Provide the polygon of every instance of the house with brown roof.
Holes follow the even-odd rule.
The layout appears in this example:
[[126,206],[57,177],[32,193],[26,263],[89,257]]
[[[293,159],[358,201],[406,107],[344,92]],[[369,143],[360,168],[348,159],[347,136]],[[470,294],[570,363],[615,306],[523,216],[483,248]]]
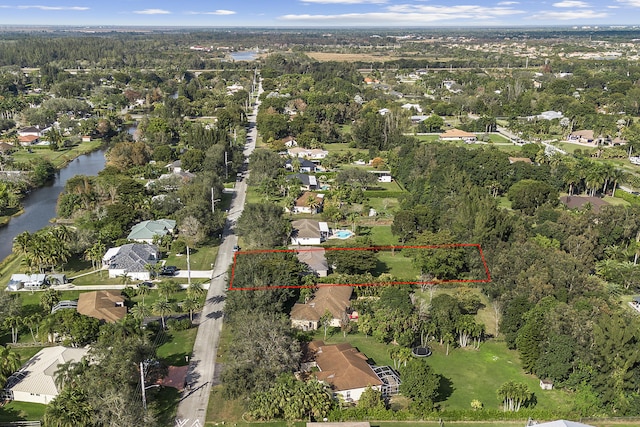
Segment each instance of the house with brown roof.
[[603,206],[609,205],[610,204],[603,199],[598,197],[586,196],[578,196],[574,195],[570,196],[560,196],[559,201],[569,209],[583,209],[585,206],[590,205],[591,209],[594,213],[598,213]]
[[595,139],[593,130],[581,130],[570,133],[567,139],[570,142],[575,142],[585,144],[594,144]]
[[370,387],[377,390],[382,390],[383,382],[368,362],[368,357],[347,343],[332,345],[327,345],[322,341],[312,341],[308,346],[310,352],[314,353],[316,360],[309,365],[317,367],[319,371],[314,374],[318,380],[331,385],[335,394],[340,395],[348,402],[357,402],[366,388]]
[[316,214],[322,211],[324,200],[324,194],[321,194],[313,192],[305,192],[295,200],[294,205],[290,211],[295,214],[302,213]]
[[439,139],[445,141],[453,141],[458,140],[468,142],[474,142],[477,140],[477,136],[475,134],[464,131],[454,128],[447,130],[439,135]]
[[311,300],[304,304],[296,303],[291,311],[291,318],[292,326],[304,330],[317,330],[320,326],[320,319],[327,312],[331,313],[330,327],[340,327],[342,322],[351,320],[350,305],[350,299],[354,288],[350,286],[323,286],[318,288]]
[[28,146],[36,144],[40,141],[40,137],[35,135],[23,135],[25,136],[20,135],[18,138],[20,145],[24,146]]
[[101,290],[103,291],[98,291],[82,293],[79,296],[77,309],[78,313],[110,323],[115,322],[125,317],[127,313],[127,309],[125,305],[125,299],[121,296],[120,291]]

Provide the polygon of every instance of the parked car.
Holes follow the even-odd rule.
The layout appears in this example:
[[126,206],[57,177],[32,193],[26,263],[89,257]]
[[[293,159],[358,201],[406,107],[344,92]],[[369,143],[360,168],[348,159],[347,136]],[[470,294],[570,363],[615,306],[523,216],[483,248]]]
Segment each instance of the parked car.
[[147,287],[150,288],[154,286],[153,282],[147,281],[143,281],[145,282],[138,283],[137,286],[139,288],[143,287]]
[[175,266],[164,266],[160,272],[160,275],[169,276],[173,276],[178,270],[179,269]]
[[237,245],[236,245],[233,247],[233,251],[236,252],[240,250],[240,247]]

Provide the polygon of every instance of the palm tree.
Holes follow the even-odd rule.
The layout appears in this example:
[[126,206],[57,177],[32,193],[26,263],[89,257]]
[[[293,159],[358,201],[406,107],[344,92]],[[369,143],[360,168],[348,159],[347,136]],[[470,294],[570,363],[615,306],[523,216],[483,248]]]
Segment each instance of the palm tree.
[[60,301],[60,291],[55,289],[49,288],[42,293],[39,301],[44,310],[49,314],[54,306]]
[[131,308],[130,312],[137,321],[141,324],[144,319],[144,318],[149,316],[150,312],[149,308],[143,302],[137,304]]
[[411,359],[412,355],[411,349],[404,347],[398,350],[397,356],[399,364],[402,363],[405,368],[407,366],[407,362]]
[[53,127],[45,133],[45,136],[50,143],[49,147],[54,151],[57,151],[63,141],[63,136],[61,132],[58,128]]
[[139,286],[136,293],[142,297],[142,304],[144,305],[144,297],[150,293],[150,288],[146,286],[142,285],[140,286]]
[[614,195],[619,183],[624,181],[627,179],[628,175],[624,170],[617,168],[615,168],[611,173],[609,177],[609,178],[612,182],[613,180],[612,195]]
[[187,295],[191,297],[198,298],[204,295],[205,294],[205,290],[202,285],[202,284],[197,282],[193,282],[187,289]]
[[131,279],[131,278],[126,272],[120,276],[121,283],[126,286],[127,285],[130,283]]
[[159,299],[155,302],[152,307],[152,311],[156,314],[161,315],[162,328],[164,329],[166,328],[165,321],[165,316],[173,312],[173,308],[171,304],[166,300]]
[[88,367],[88,361],[84,358],[79,362],[68,361],[59,365],[54,374],[54,382],[58,390],[61,391],[68,385],[74,387],[80,374]]
[[317,213],[320,206],[321,206],[321,202],[318,199],[316,195],[312,194],[310,194],[306,200],[306,204],[309,208],[312,214],[313,214]]
[[168,301],[169,296],[176,293],[181,288],[176,283],[168,281],[161,281],[157,286],[160,296],[164,297],[165,301],[169,302]]
[[4,386],[9,376],[20,369],[21,364],[19,355],[11,350],[9,347],[4,346],[0,346],[0,386]]
[[106,250],[105,244],[100,241],[98,241],[85,251],[84,255],[86,260],[91,261],[93,270],[97,269],[100,265],[102,260],[103,255]]
[[89,402],[85,393],[81,388],[73,387],[69,387],[62,390],[60,394],[50,402],[46,409],[44,416],[44,425],[47,427],[71,427],[92,425],[94,411]]
[[[22,319],[23,324],[28,327],[32,336],[33,342],[36,343],[36,337],[38,334],[39,325],[43,318],[40,313],[34,313],[33,315],[26,317]],[[35,328],[35,334],[33,333]]]
[[198,298],[188,297],[182,304],[182,309],[189,312],[190,320],[193,321],[193,315],[194,311],[200,308],[200,302],[196,299]]
[[156,278],[162,267],[162,265],[158,263],[149,263],[145,264],[145,269],[150,272],[150,277],[151,279]]
[[11,329],[12,339],[12,344],[16,344],[18,340],[18,330],[22,323],[22,318],[18,316],[8,316],[4,319],[3,326]]
[[443,335],[442,339],[446,344],[446,354],[448,357],[450,347],[450,343],[451,345],[453,343],[455,339],[452,333],[448,332]]

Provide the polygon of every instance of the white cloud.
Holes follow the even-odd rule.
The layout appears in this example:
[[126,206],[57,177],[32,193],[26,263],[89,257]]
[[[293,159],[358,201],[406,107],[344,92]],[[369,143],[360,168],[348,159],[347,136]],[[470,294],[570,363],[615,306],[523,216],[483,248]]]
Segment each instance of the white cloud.
[[386,12],[358,13],[338,14],[330,15],[292,14],[280,16],[279,19],[287,21],[316,22],[320,23],[335,22],[343,23],[390,24],[397,24],[420,25],[437,22],[466,20],[479,21],[495,21],[496,18],[526,13],[524,11],[502,7],[488,7],[469,5],[447,6],[409,5],[402,5],[388,6]]
[[55,6],[33,5],[22,5],[14,6],[2,5],[0,8],[7,9],[20,9],[22,10],[33,9],[49,11],[82,11],[89,10],[89,7],[75,6]]
[[196,12],[194,11],[190,12],[186,12],[186,14],[193,15],[232,15],[238,13],[235,11],[227,10],[219,9],[219,10],[203,12]]
[[577,11],[542,11],[535,14],[530,19],[563,20],[572,20],[579,19],[586,20],[600,18],[605,18],[609,16],[609,14],[605,12],[596,12],[592,10],[581,10]]
[[158,9],[147,9],[143,10],[140,10],[132,12],[136,14],[150,15],[169,14],[171,14],[171,12],[166,10]]
[[617,0],[618,3],[621,3],[628,6],[636,7],[640,7],[640,0]]
[[586,3],[582,1],[576,0],[564,0],[553,4],[554,7],[563,8],[585,8],[590,6]]
[[387,3],[387,0],[299,0],[304,3],[328,4],[383,4]]

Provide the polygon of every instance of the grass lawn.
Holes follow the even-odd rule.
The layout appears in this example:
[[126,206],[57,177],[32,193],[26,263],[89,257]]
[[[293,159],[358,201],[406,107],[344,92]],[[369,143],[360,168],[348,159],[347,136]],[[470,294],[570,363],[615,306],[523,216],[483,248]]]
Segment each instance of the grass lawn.
[[191,355],[197,332],[197,328],[194,327],[184,331],[176,331],[174,330],[166,332],[163,338],[163,342],[157,349],[157,355],[164,360],[167,364],[175,366],[186,366],[188,362],[187,356]]
[[[191,269],[194,270],[211,270],[211,264],[215,262],[218,251],[218,246],[204,246],[191,251],[190,257]],[[180,254],[169,254],[166,260],[166,265],[173,265],[183,270],[187,270],[186,255]]]
[[102,140],[95,140],[90,142],[83,142],[68,149],[63,149],[56,151],[51,150],[47,147],[32,147],[32,151],[31,153],[25,150],[16,151],[13,155],[14,160],[17,162],[28,162],[33,159],[38,158],[42,158],[50,160],[57,169],[62,167],[80,155],[85,154],[98,149],[102,144]]
[[556,410],[560,411],[570,409],[570,397],[566,392],[558,390],[542,391],[539,387],[539,380],[534,376],[525,374],[521,367],[517,351],[507,350],[505,342],[484,342],[479,350],[467,349],[451,349],[449,356],[445,355],[445,348],[436,344],[432,346],[433,354],[428,361],[435,371],[443,375],[451,381],[452,391],[450,396],[441,405],[446,408],[468,408],[472,399],[479,399],[485,407],[499,409],[500,402],[495,391],[504,383],[511,380],[526,383],[537,399],[536,409]]
[[150,389],[148,398],[149,402],[157,405],[161,410],[158,416],[159,425],[173,426],[175,422],[175,418],[180,397],[179,391],[177,389],[170,387],[161,387],[156,393],[154,388]]
[[[225,422],[234,423],[239,422],[246,425],[242,420],[243,413],[246,412],[246,402],[241,399],[234,399],[230,400],[223,397],[223,385],[217,385],[212,387],[207,410],[206,425],[217,425],[221,422]],[[272,424],[259,423],[261,426],[270,425]],[[287,423],[283,422],[282,425],[288,425]]]
[[558,141],[560,142],[555,142],[553,145],[558,147],[567,152],[573,154],[576,150],[580,150],[584,153],[589,153],[594,152],[597,150],[593,147],[583,146],[582,145],[574,144],[566,142],[562,142]]
[[420,271],[414,265],[411,258],[408,258],[397,252],[393,255],[391,251],[382,251],[378,253],[379,266],[376,270],[376,276],[382,273],[389,273],[400,281],[414,281],[419,277]]
[[611,205],[618,206],[630,206],[631,204],[625,200],[617,197],[608,196],[604,196],[604,201],[605,201]]
[[[435,372],[444,376],[450,382],[449,386],[448,397],[440,404],[443,409],[467,409],[474,398],[480,400],[486,408],[499,408],[500,402],[495,391],[504,383],[511,380],[526,383],[537,398],[536,409],[559,410],[569,410],[571,400],[568,394],[559,390],[554,390],[542,392],[539,387],[539,381],[536,377],[523,373],[517,352],[507,349],[504,342],[490,341],[481,344],[480,350],[453,348],[447,357],[445,348],[436,343],[431,344],[433,355],[427,359]],[[389,354],[390,346],[379,343],[372,338],[359,334],[348,335],[344,338],[338,329],[325,341],[330,344],[348,342],[365,354],[377,365],[393,365]],[[323,334],[320,330],[313,339],[323,339]]]
[[[16,347],[10,346],[13,352],[19,355],[21,363],[25,363],[27,361],[43,348],[42,346],[26,347]],[[28,336],[29,342],[33,341],[29,333],[25,335]]]
[[378,216],[387,216],[392,217],[394,212],[398,209],[399,203],[398,199],[394,197],[372,197],[366,202],[376,211]]
[[398,245],[399,243],[397,237],[392,234],[390,225],[378,225],[380,226],[366,227],[369,228],[367,235],[371,237],[372,240],[375,245]]
[[331,144],[323,144],[323,148],[330,153],[344,153],[349,152],[353,153],[356,157],[361,156],[368,156],[368,150],[350,147],[348,143],[333,143]]
[[19,402],[14,401],[0,407],[0,422],[31,421],[37,421],[42,420],[46,409],[46,405],[33,403]]

